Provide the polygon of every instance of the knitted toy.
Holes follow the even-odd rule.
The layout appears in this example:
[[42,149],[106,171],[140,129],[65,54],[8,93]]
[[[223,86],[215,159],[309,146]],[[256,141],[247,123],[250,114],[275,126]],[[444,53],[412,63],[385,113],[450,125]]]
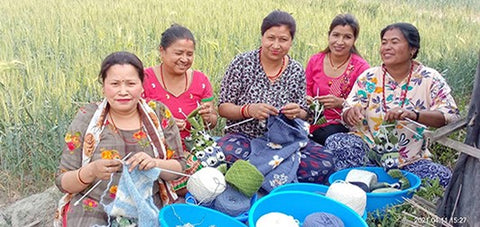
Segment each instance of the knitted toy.
[[157,180],[161,170],[157,168],[153,168],[145,171],[141,171],[136,168],[131,172],[128,171],[128,166],[123,164],[123,169],[114,201],[104,207],[105,212],[110,216],[120,216],[137,219],[139,226],[159,226],[157,215],[158,216],[159,211],[153,202],[152,191],[153,183]]
[[[395,128],[396,124],[392,124],[386,125],[385,123],[380,126],[379,132],[374,138],[375,145],[368,154],[370,159],[383,167],[387,173],[391,177],[399,180],[398,184],[391,184],[386,186],[397,188],[402,190],[410,187],[410,184],[408,180],[402,173],[399,169],[399,156],[400,158],[398,140],[397,136],[398,134]],[[381,185],[376,185],[371,189],[375,189],[379,187],[385,186],[385,182]]]
[[224,163],[225,163],[225,156],[221,148],[217,144],[207,131],[205,131],[204,124],[202,117],[198,114],[200,107],[188,114],[187,119],[191,125],[190,137],[185,138],[185,143],[187,147],[196,157],[200,162],[203,167],[217,167]]

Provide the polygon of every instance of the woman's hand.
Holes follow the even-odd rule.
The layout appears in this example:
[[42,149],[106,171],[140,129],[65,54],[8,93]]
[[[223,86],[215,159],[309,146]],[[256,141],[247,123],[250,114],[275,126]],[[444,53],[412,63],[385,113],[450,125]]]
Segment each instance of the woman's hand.
[[[213,102],[203,102],[198,113],[200,114],[202,118],[205,123],[205,127],[206,126],[210,126],[208,128],[211,128],[216,125],[216,119],[217,121],[216,115],[217,115],[216,111],[213,106]],[[213,125],[211,126],[208,125]]]
[[322,104],[323,102],[324,107],[328,109],[335,108],[341,108],[343,105],[344,99],[331,94],[323,96],[315,97],[315,99],[319,100]]
[[356,125],[364,119],[364,109],[360,106],[353,106],[344,113],[343,119],[348,125],[352,126]]
[[306,98],[307,104],[310,105],[312,104],[315,99],[311,96],[307,95]]
[[250,104],[248,111],[250,116],[254,118],[259,120],[263,120],[267,119],[270,115],[278,115],[279,111],[273,106],[268,104],[262,103],[258,103],[254,104]]
[[306,114],[303,114],[303,112],[306,112],[302,109],[301,109],[300,105],[299,105],[295,103],[289,103],[287,104],[281,108],[281,113],[283,113],[288,119],[292,119],[297,118],[297,117],[302,119],[306,118]]
[[129,165],[129,170],[130,172],[134,170],[137,165],[139,170],[148,170],[153,168],[157,166],[157,164],[156,159],[152,157],[144,152],[140,152],[135,154],[126,161],[126,164]]
[[181,119],[174,118],[175,122],[177,126],[180,131],[185,130],[187,124],[186,121],[187,120]]
[[398,107],[392,109],[387,112],[384,118],[384,121],[389,121],[400,120],[404,120],[407,118],[414,120],[416,119],[416,115],[415,112]]
[[103,180],[107,180],[110,178],[111,174],[116,172],[120,170],[122,167],[122,163],[120,160],[116,159],[99,159],[90,163],[85,170],[86,172],[87,170],[88,175],[87,179],[83,179],[87,182],[92,182],[96,179],[91,179],[92,177]]

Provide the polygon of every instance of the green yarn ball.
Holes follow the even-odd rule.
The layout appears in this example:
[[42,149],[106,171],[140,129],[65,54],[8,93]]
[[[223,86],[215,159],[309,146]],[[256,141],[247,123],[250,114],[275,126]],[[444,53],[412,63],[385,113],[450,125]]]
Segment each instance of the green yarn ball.
[[247,161],[243,160],[237,160],[227,171],[225,175],[225,180],[231,185],[241,192],[249,198],[251,198],[259,189],[264,181],[264,177],[262,173],[258,171],[258,169]]

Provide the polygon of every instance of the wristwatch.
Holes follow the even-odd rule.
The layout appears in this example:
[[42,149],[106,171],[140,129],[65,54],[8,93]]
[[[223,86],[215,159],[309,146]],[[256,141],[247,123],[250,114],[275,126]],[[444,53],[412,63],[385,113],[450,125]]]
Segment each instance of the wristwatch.
[[420,112],[418,110],[414,109],[411,110],[416,114],[415,121],[417,121],[418,122],[420,114]]

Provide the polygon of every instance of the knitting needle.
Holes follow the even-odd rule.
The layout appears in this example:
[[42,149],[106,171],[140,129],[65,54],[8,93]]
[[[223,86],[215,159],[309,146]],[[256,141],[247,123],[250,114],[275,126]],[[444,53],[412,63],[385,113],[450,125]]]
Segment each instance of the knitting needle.
[[[103,181],[101,180],[100,180],[92,187],[79,199],[74,203],[74,206],[77,206],[79,203],[81,201],[94,189]],[[133,153],[129,153],[121,159],[122,163]]]
[[245,120],[244,120],[231,125],[227,126],[224,127],[225,130],[232,127],[243,124],[244,123],[254,120],[254,118],[250,118]]

